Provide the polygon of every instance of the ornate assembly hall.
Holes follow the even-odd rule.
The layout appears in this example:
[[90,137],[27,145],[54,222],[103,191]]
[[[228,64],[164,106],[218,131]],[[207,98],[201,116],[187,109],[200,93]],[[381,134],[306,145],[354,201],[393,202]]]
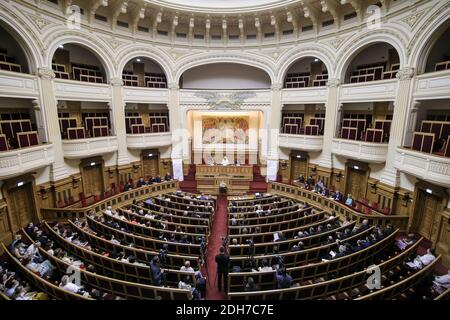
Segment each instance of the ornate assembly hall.
[[176,300],[184,302],[178,314],[202,313],[211,317],[216,310],[188,309],[193,300],[220,300],[233,306],[241,301],[322,300],[450,300],[450,2],[446,0],[2,0],[0,10],[0,300]]

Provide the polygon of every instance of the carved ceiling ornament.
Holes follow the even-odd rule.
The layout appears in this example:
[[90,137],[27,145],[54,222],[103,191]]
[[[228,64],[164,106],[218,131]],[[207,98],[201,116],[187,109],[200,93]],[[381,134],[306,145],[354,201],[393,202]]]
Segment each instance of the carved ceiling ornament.
[[421,10],[423,11],[416,12],[400,20],[401,21],[405,23],[412,29],[414,28],[414,27],[423,15],[425,14],[426,10]]
[[206,92],[198,92],[194,93],[194,96],[201,98],[206,100],[209,106],[209,110],[241,110],[243,102],[248,99],[256,96],[256,93],[252,91],[245,91],[241,92],[228,93]]
[[30,16],[31,20],[41,32],[46,26],[47,26],[51,24],[51,22],[42,18],[43,17],[35,16]]

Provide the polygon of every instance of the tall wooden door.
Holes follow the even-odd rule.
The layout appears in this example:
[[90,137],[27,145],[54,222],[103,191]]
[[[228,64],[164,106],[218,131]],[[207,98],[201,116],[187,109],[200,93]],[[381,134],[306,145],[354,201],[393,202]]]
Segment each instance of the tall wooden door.
[[30,182],[19,187],[15,187],[8,190],[8,199],[9,209],[13,230],[16,231],[26,226],[29,222],[37,220],[36,209],[33,196],[33,190],[32,183]]
[[84,192],[86,196],[90,196],[96,194],[102,194],[104,190],[103,173],[101,164],[97,164],[92,166],[87,166],[83,168],[83,174],[82,178],[83,180]]
[[362,170],[357,170],[350,167],[349,166],[347,174],[346,193],[345,197],[349,193],[352,195],[353,199],[357,200],[365,198],[366,194],[367,183],[367,179],[366,172]]
[[152,156],[154,157],[143,156],[143,176],[145,177],[154,176],[159,174],[159,164],[158,157]]
[[440,198],[431,194],[429,194],[421,190],[419,194],[417,205],[416,213],[419,221],[418,226],[418,233],[428,239],[431,239],[433,232],[434,223],[436,218],[436,215],[440,201]]
[[291,160],[291,180],[295,180],[299,178],[300,175],[303,175],[306,179],[307,175],[307,159],[303,157],[302,158],[292,157]]

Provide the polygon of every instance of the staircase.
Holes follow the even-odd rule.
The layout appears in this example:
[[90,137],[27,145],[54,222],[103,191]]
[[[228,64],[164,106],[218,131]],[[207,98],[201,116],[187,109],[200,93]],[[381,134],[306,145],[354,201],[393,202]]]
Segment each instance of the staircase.
[[267,184],[265,180],[265,177],[260,174],[260,167],[257,165],[253,165],[253,181],[250,182],[250,188],[249,192],[252,193],[262,193],[267,192]]
[[184,181],[179,181],[180,189],[183,191],[191,193],[198,193],[197,188],[197,183],[195,179],[195,175],[196,169],[195,164],[191,164],[189,168],[189,170],[188,174],[184,176]]

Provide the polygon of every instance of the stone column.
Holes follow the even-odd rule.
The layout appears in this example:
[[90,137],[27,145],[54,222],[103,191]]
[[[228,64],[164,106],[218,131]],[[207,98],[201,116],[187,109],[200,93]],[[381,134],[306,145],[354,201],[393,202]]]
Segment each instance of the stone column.
[[178,83],[168,83],[169,93],[169,105],[168,103],[169,113],[170,129],[172,133],[172,141],[171,158],[172,162],[173,174],[174,179],[178,179],[180,181],[184,181],[183,168],[183,155],[182,148],[183,138],[186,136],[187,139],[187,133],[183,127],[181,119],[183,118],[181,113],[181,109],[179,101],[179,87]]
[[392,186],[399,186],[399,181],[400,173],[394,166],[395,156],[397,147],[403,146],[404,138],[404,134],[407,123],[408,113],[411,96],[411,90],[413,82],[412,79],[414,75],[414,68],[410,67],[406,67],[398,71],[397,75],[398,83],[398,88],[395,102],[394,103],[394,107],[393,118],[391,127],[385,167],[380,179],[382,183]]
[[118,166],[130,164],[130,160],[128,156],[127,143],[126,139],[125,116],[125,106],[123,98],[123,80],[119,78],[112,78],[110,81],[111,86],[112,98],[112,104],[111,104],[113,120],[113,134],[115,134],[117,138],[118,147],[117,156],[117,164]]
[[281,91],[282,85],[279,83],[273,83],[271,87],[271,103],[270,110],[267,114],[269,119],[267,119],[267,138],[268,142],[267,155],[267,181],[276,180],[278,171],[279,161],[279,137],[281,121],[281,112],[282,108],[281,97]]
[[36,125],[36,127],[38,132],[39,140],[42,144],[42,142],[46,142],[48,141],[46,129],[45,131],[45,125],[43,117],[43,112],[40,105],[40,100],[36,99],[32,101],[32,103],[34,114],[34,118]]
[[333,168],[332,153],[332,140],[335,136],[337,126],[338,112],[340,112],[341,107],[338,100],[339,94],[340,79],[333,78],[328,80],[327,84],[328,90],[328,94],[325,113],[325,121],[324,130],[323,145],[321,154],[319,160],[319,166],[326,168]]
[[59,126],[57,106],[53,81],[55,74],[51,68],[39,68],[38,72],[40,88],[41,105],[44,111],[44,116],[47,132],[47,142],[53,144],[54,161],[51,168],[50,176],[50,180],[54,182],[68,177],[68,173],[65,165],[63,148],[61,135]]

